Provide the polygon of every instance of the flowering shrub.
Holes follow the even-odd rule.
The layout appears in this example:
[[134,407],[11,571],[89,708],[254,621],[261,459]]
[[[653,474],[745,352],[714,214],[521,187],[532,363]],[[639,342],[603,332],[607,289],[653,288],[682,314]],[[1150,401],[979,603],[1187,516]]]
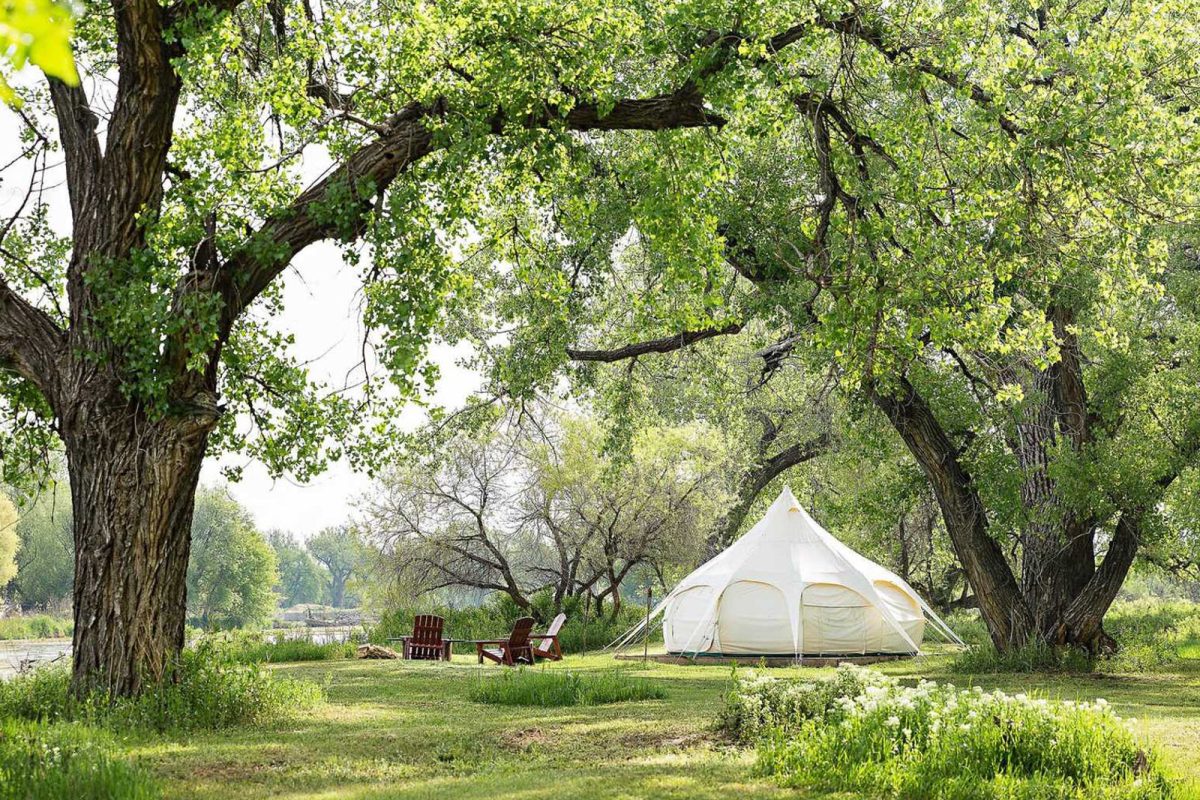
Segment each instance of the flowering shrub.
[[743,674],[733,671],[733,687],[727,696],[720,720],[720,727],[744,743],[754,742],[769,731],[780,731],[785,734],[794,733],[807,720],[824,716],[833,705],[844,698],[857,696],[869,687],[894,686],[895,680],[875,671],[847,664],[839,666],[833,678],[808,681],[785,680],[754,672]]
[[[839,678],[849,690],[831,697],[820,711],[818,699],[830,689],[799,689],[807,699],[794,706],[802,717],[796,720],[777,719],[759,728],[759,768],[789,785],[919,800],[1162,800],[1173,796],[1170,784],[1159,768],[1154,754],[1142,748],[1127,726],[1103,699],[1090,703],[1057,702],[1000,692],[965,691],[923,680],[917,687],[903,687],[867,669],[849,679],[839,670]],[[763,689],[756,679],[744,682],[751,698],[788,695],[791,690],[774,685]],[[748,699],[747,708],[758,709],[757,700]]]

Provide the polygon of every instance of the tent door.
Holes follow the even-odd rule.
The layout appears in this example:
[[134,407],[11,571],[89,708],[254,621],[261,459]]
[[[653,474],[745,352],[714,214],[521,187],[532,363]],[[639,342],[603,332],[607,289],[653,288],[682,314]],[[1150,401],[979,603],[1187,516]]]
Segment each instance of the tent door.
[[862,595],[844,586],[827,583],[819,583],[807,586],[801,596],[802,650],[807,655],[834,654],[862,654],[868,652],[868,648],[879,640],[880,615]]
[[718,616],[719,645],[721,653],[771,655],[792,654],[795,648],[787,603],[783,593],[771,584],[750,580],[739,580],[728,585],[720,597]]
[[673,600],[666,613],[666,624],[664,634],[668,651],[673,652],[706,652],[711,648],[716,625],[714,612],[712,607],[713,589],[708,586],[696,586],[682,592]]

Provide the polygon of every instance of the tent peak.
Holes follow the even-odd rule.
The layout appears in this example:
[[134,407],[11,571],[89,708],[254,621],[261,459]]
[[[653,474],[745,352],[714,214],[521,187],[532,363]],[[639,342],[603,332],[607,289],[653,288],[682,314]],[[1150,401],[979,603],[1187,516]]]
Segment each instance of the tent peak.
[[782,509],[786,508],[787,512],[792,513],[804,513],[804,509],[799,502],[788,486],[784,486],[773,505]]
[[781,491],[773,505],[785,506],[790,510],[801,508],[800,503],[791,490],[790,487],[785,485]]

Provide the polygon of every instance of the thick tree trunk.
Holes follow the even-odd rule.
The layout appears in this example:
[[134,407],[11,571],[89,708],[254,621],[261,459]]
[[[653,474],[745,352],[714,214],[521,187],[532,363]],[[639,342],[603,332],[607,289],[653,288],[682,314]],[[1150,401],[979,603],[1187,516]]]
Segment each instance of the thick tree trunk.
[[1112,652],[1118,644],[1104,632],[1102,623],[1105,614],[1122,586],[1137,553],[1141,531],[1142,511],[1133,513],[1123,513],[1117,523],[1112,541],[1103,561],[1092,577],[1075,595],[1060,615],[1060,621],[1051,634],[1054,641],[1074,645],[1094,654]]
[[330,595],[331,593],[331,605],[335,608],[342,608],[344,605],[345,588],[348,575],[344,574],[336,574],[331,572]]
[[1049,634],[1060,624],[1066,609],[1088,583],[1095,572],[1093,525],[1090,521],[1081,520],[1064,507],[1049,469],[1049,453],[1056,443],[1056,412],[1052,403],[1056,390],[1056,371],[1047,369],[1034,376],[1031,402],[1027,403],[1017,427],[1016,456],[1022,473],[1021,498],[1027,519],[1021,535],[1021,591],[1034,617],[1035,628],[1044,635]]
[[1017,581],[998,544],[989,534],[986,510],[951,441],[913,385],[904,379],[897,395],[871,394],[876,405],[884,411],[931,482],[953,545],[997,649],[1010,651],[1037,637],[1053,645],[1072,645],[1094,653],[1109,651],[1116,646],[1103,630],[1102,622],[1137,553],[1141,514],[1121,513],[1109,551],[1100,567],[1096,568],[1093,535],[1096,525],[1065,510],[1047,468],[1047,449],[1053,442],[1053,420],[1049,413],[1036,410],[1018,425],[1017,457],[1022,470],[1021,499],[1029,517],[1022,533],[1021,581]]
[[76,562],[74,593],[73,688],[78,695],[97,689],[119,697],[138,693],[146,684],[160,679],[184,643],[187,570],[194,499],[211,421],[170,419],[151,421],[135,409],[98,411],[94,406],[63,423],[72,492]]
[[871,399],[885,414],[927,476],[941,510],[953,548],[977,597],[980,610],[996,647],[1005,650],[1024,645],[1034,630],[1033,620],[1002,550],[990,534],[986,510],[970,476],[958,460],[958,453],[926,403],[907,379],[901,379],[900,392],[894,395],[871,389]]

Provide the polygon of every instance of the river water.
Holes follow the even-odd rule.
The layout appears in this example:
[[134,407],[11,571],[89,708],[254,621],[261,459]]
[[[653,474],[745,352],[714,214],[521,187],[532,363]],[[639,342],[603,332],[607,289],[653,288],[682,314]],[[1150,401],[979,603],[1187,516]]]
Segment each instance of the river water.
[[[28,664],[38,666],[66,660],[71,653],[71,639],[38,639],[34,640],[0,640],[0,679],[6,679],[18,673]],[[331,626],[322,628],[303,628],[275,630],[266,632],[289,639],[307,638],[317,643],[339,642],[351,639],[361,628],[349,626]]]

